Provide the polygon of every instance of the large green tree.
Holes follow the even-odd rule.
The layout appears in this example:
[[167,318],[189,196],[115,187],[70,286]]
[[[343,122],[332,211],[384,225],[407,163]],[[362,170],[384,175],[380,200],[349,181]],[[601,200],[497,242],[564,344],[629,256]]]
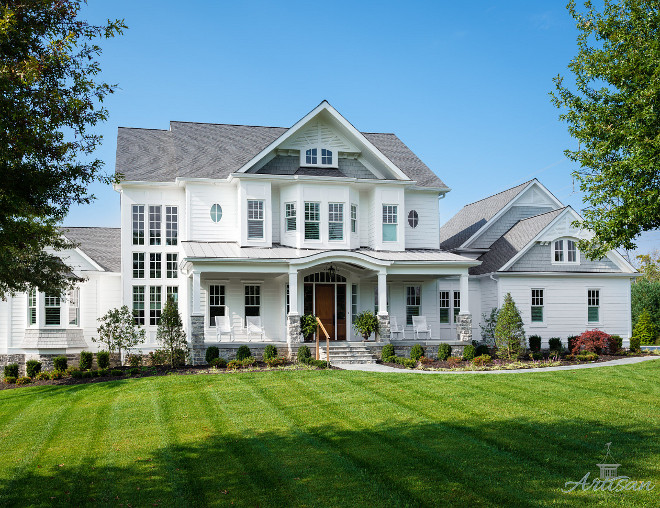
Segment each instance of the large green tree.
[[604,0],[600,11],[587,0],[583,10],[578,10],[573,0],[568,5],[569,12],[576,21],[579,34],[577,39],[578,53],[568,66],[574,78],[574,84],[567,84],[560,74],[555,79],[556,90],[551,93],[554,104],[564,110],[559,118],[567,123],[569,132],[578,142],[578,148],[565,151],[567,158],[580,164],[580,169],[573,173],[585,195],[584,225],[595,232],[594,239],[580,242],[580,247],[590,258],[600,258],[611,248],[635,249],[634,241],[641,232],[658,228],[660,224],[660,92],[660,5],[657,0]]
[[0,295],[35,287],[55,294],[68,286],[68,269],[52,251],[70,246],[61,238],[58,228],[72,204],[87,204],[94,198],[86,189],[93,180],[110,181],[101,172],[102,162],[92,156],[102,137],[93,132],[93,127],[107,118],[107,110],[102,107],[103,101],[116,87],[100,80],[99,56],[102,48],[95,42],[120,34],[125,27],[119,19],[97,27],[80,19],[81,0],[11,0],[0,3],[0,168],[3,178],[0,194]]

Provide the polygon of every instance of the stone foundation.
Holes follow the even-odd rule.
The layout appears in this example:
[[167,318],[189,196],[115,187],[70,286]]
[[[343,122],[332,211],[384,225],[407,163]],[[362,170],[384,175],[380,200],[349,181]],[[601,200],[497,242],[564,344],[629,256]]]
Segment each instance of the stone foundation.
[[458,314],[458,321],[456,326],[457,330],[458,340],[470,344],[472,340],[472,318],[471,314]]
[[301,342],[301,337],[300,318],[299,314],[290,313],[287,317],[287,340],[290,345],[293,345]]
[[[68,367],[78,367],[80,360],[80,353],[75,354],[18,354],[0,355],[0,376],[4,377],[4,366],[14,363],[19,364],[19,371],[20,375],[26,375],[25,365],[28,360],[36,360],[42,363],[41,371],[53,371],[53,361],[55,357],[64,356],[67,358],[67,363]],[[114,353],[110,355],[110,366],[112,367],[120,365],[119,353]],[[92,369],[98,368],[96,353],[94,353]]]
[[[415,343],[399,344],[395,342],[389,342],[393,345],[396,356],[410,358],[410,352]],[[386,343],[363,343],[366,348],[367,348],[374,358],[380,360],[382,348]],[[433,358],[437,357],[439,344],[429,344],[429,345],[419,342],[425,350],[425,356]],[[452,356],[462,357],[464,348],[466,344],[455,345],[454,343],[450,343],[452,350]]]
[[[202,365],[206,364],[205,358],[206,350],[211,346],[215,346],[219,348],[219,356],[227,360],[235,359],[238,348],[243,345],[247,345],[250,349],[252,356],[259,360],[263,360],[263,356],[264,350],[268,343],[239,343],[209,343],[197,350],[201,353],[198,355],[199,360],[195,365]],[[302,345],[301,343],[293,344],[279,342],[271,344],[277,348],[278,355],[289,358],[295,358],[296,356],[298,347]]]
[[378,314],[377,317],[379,325],[379,331],[377,335],[376,340],[381,341],[389,341],[391,337],[390,320],[389,315],[385,314],[385,315]]
[[206,347],[204,341],[204,315],[191,315],[191,323],[190,346],[191,346],[190,353],[193,365],[205,364],[205,355]]

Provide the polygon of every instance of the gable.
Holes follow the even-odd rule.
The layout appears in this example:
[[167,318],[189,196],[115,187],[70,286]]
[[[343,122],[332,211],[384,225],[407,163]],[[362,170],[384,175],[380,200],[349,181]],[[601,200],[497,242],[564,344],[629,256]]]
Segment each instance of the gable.
[[346,136],[340,134],[326,122],[318,117],[311,121],[301,129],[293,136],[278,147],[281,149],[292,149],[301,150],[311,146],[320,146],[330,148],[340,152],[358,153],[360,150],[348,140]]
[[551,243],[537,241],[510,267],[505,271],[512,272],[570,272],[591,273],[595,272],[599,273],[606,272],[612,273],[622,271],[618,266],[607,257],[599,260],[589,260],[580,254],[580,263],[572,263],[552,264],[552,247]]

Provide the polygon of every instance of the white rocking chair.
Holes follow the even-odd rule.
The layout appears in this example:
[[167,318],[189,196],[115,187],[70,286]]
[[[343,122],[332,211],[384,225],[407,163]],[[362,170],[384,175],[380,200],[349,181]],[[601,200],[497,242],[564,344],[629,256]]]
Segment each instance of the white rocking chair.
[[429,341],[431,337],[431,327],[427,324],[425,316],[412,316],[413,328],[414,334],[416,339],[419,339],[419,334],[424,333],[428,334]]
[[260,336],[261,340],[265,339],[264,338],[265,332],[260,316],[246,316],[247,340],[250,341],[251,339],[251,335],[255,334]]
[[404,334],[404,330],[402,326],[398,325],[396,317],[392,316],[390,316],[390,330],[391,338],[394,339],[396,334],[401,334],[401,339],[405,338]]
[[234,337],[233,328],[231,324],[230,316],[228,314],[227,309],[225,309],[225,316],[215,316],[216,334],[216,338],[220,343],[222,340],[222,335],[229,334],[230,341],[234,342]]

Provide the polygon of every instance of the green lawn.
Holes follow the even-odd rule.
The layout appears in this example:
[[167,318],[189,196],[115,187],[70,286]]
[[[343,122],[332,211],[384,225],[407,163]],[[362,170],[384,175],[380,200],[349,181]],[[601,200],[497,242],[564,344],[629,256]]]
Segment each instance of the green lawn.
[[[153,506],[243,505],[248,506],[441,506],[540,506],[547,505],[660,506],[660,360],[635,365],[550,373],[471,375],[376,374],[342,371],[310,371],[155,377],[76,386],[22,388],[0,392],[0,506],[52,505]],[[658,484],[653,492],[562,494],[565,481],[578,481],[588,470],[594,478],[606,442],[612,442],[612,455],[622,465],[618,473]]]

